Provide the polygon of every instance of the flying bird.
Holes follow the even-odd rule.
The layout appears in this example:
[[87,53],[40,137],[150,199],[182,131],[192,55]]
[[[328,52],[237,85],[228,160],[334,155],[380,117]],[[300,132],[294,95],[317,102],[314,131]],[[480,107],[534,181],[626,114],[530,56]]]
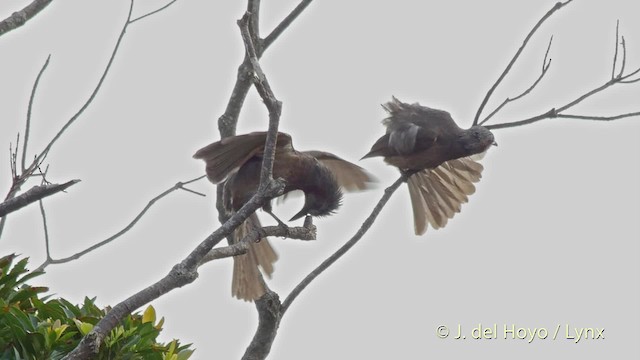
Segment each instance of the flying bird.
[[[304,194],[305,199],[302,209],[288,221],[292,221],[308,215],[320,217],[332,214],[340,207],[342,198],[342,189],[349,191],[364,190],[375,180],[362,168],[328,152],[316,151],[298,151],[293,148],[291,136],[285,133],[278,133],[273,168],[273,178],[281,178],[286,182],[284,194],[300,189]],[[197,151],[193,158],[205,160],[207,177],[214,185],[224,181],[223,202],[229,211],[238,211],[256,193],[259,183],[267,132],[254,132],[247,134],[228,137],[208,145]],[[269,278],[273,271],[273,264],[277,259],[277,255],[266,238],[251,244],[247,254],[234,257],[234,266],[232,286],[232,295],[243,300],[252,301],[263,295],[265,291],[263,281],[258,265]],[[253,229],[261,226],[255,212],[240,226],[235,230],[232,241],[238,242]],[[273,216],[280,224],[284,224],[272,213],[271,200],[263,206],[263,210]]]
[[461,204],[468,202],[468,196],[475,192],[474,184],[480,180],[483,167],[477,160],[493,145],[497,145],[491,132],[483,126],[474,126],[466,130],[459,127],[448,112],[423,106],[417,103],[409,104],[392,97],[391,101],[382,105],[389,115],[383,122],[387,129],[386,134],[378,139],[364,158],[382,156],[385,162],[398,168],[403,172],[410,174],[407,181],[413,210],[415,234],[420,235],[425,233],[429,225],[435,229],[444,227],[449,219],[461,210]]

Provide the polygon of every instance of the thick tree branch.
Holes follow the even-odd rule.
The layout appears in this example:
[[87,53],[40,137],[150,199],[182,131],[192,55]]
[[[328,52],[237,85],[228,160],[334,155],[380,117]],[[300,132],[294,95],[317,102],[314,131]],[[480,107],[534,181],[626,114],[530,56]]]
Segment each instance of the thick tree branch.
[[32,203],[40,200],[44,198],[65,190],[69,187],[81,181],[79,180],[72,180],[62,184],[47,184],[35,186],[22,194],[0,203],[0,218],[10,213],[18,210]]
[[[254,212],[272,198],[281,194],[284,188],[281,183],[271,182],[269,186],[262,188],[239,210],[235,213],[221,226],[205,239],[183,260],[174,266],[167,275],[152,285],[142,290],[119,303],[102,319],[96,324],[90,333],[86,335],[75,349],[64,357],[64,359],[85,359],[93,357],[97,352],[104,337],[126,316],[138,308],[156,299],[170,291],[193,282],[198,276],[197,270],[203,258],[210,252],[213,247],[230,234]],[[245,245],[237,245],[240,247]]]
[[[218,118],[218,129],[222,138],[235,135],[236,125],[247,94],[252,84],[252,75],[250,59],[246,56],[238,69],[236,81],[224,113]],[[264,40],[260,40],[258,36],[253,36],[252,41],[254,45],[256,53],[256,58],[260,59],[266,49],[270,47],[277,39],[298,17],[313,0],[302,0],[274,29]],[[258,30],[260,0],[248,0],[247,12],[253,14],[254,28]]]
[[505,69],[490,89],[489,89],[477,111],[472,125],[477,125],[480,117],[484,109],[493,93],[509,72],[519,57],[531,38],[542,24],[552,15],[557,11],[574,0],[569,0],[564,2],[559,2],[554,5],[534,26],[525,38],[522,44]]
[[11,15],[5,19],[0,22],[0,36],[23,25],[35,16],[52,2],[52,0],[34,0],[28,5],[24,8],[20,10],[15,12]]
[[272,181],[272,169],[275,156],[275,149],[280,116],[281,113],[282,103],[275,98],[267,79],[260,66],[253,38],[256,38],[251,34],[250,25],[252,22],[253,14],[247,12],[238,22],[238,26],[240,27],[248,58],[255,76],[254,79],[254,84],[257,90],[264,102],[269,112],[269,123],[268,130],[263,157],[263,162],[261,174],[261,186],[266,185],[268,181]]
[[316,239],[316,227],[310,223],[305,223],[304,227],[291,227],[271,226],[253,230],[237,244],[243,243],[241,246],[231,246],[216,248],[212,249],[200,262],[201,265],[214,260],[245,254],[249,247],[249,243],[256,242],[269,236],[282,237],[292,239],[305,240],[307,241]]
[[[254,73],[258,75],[253,81],[269,110],[269,131],[266,142],[260,184],[258,190],[251,199],[229,218],[226,222],[203,241],[180,263],[174,266],[170,273],[159,281],[116,305],[93,329],[65,359],[79,359],[93,356],[97,351],[104,337],[127,315],[136,309],[176,288],[181,287],[195,281],[198,275],[197,270],[203,260],[222,239],[228,236],[253,213],[273,198],[281,195],[284,189],[284,182],[272,179],[272,169],[280,114],[281,104],[274,96],[257,60],[257,54],[249,32],[249,23],[252,14],[246,13],[238,23],[241,28],[249,62]],[[229,246],[240,248],[236,251],[241,251],[243,241]]]

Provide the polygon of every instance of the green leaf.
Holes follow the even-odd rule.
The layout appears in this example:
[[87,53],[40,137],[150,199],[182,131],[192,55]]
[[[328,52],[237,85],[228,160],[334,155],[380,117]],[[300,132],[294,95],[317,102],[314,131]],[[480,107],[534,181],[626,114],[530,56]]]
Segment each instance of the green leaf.
[[142,317],[142,323],[152,322],[151,323],[152,325],[155,324],[156,317],[156,313],[154,307],[150,305],[145,309],[143,316]]
[[194,351],[195,350],[185,349],[183,350],[181,350],[177,355],[177,360],[186,360],[190,358]]

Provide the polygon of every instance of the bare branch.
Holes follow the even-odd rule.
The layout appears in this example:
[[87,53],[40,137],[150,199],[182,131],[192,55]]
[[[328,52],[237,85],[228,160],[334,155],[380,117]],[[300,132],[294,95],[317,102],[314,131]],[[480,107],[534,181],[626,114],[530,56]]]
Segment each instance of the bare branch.
[[[284,182],[272,179],[272,169],[281,105],[272,92],[267,80],[258,63],[257,56],[248,24],[252,15],[247,12],[238,23],[241,29],[250,65],[258,78],[254,80],[256,88],[262,97],[269,111],[269,130],[265,146],[260,185],[257,192],[219,228],[202,242],[180,263],[174,266],[169,274],[154,284],[130,297],[117,305],[101,320],[95,325],[93,329],[65,359],[81,359],[96,353],[104,337],[117,325],[119,321],[134,310],[176,288],[194,282],[198,275],[197,270],[202,261],[216,244],[229,235],[253,213],[271,199],[281,194],[284,189]],[[245,246],[238,243],[230,246]]]
[[615,47],[613,61],[612,63],[611,80],[614,80],[616,76],[615,74],[616,70],[616,67],[618,60],[617,61],[619,46],[619,21],[618,19],[616,23],[615,42]]
[[55,143],[62,135],[80,116],[89,106],[99,91],[112,65],[127,28],[130,23],[134,2],[134,0],[130,0],[130,6],[126,21],[116,42],[114,49],[108,62],[96,86],[90,96],[76,113],[67,121],[44,149],[38,156],[34,162],[38,164],[42,163]]
[[[487,125],[486,127],[491,130],[521,126],[537,122],[541,120],[553,118],[562,118],[601,121],[611,121],[631,117],[640,116],[640,112],[632,112],[607,116],[575,115],[567,114],[563,113],[587,99],[617,84],[628,84],[640,81],[640,79],[629,80],[629,78],[634,76],[640,72],[640,67],[632,72],[625,75],[624,71],[626,67],[626,44],[623,37],[621,43],[623,49],[620,72],[616,75],[616,64],[618,61],[618,41],[616,41],[616,46],[613,60],[612,75],[610,79],[601,85],[584,93],[566,104],[556,108],[553,108],[544,113],[522,120],[512,122]],[[616,39],[620,39],[618,31],[619,25],[619,21],[616,26]]]
[[284,188],[283,184],[276,182],[270,182],[268,186],[258,191],[241,209],[236,212],[221,226],[205,239],[183,260],[174,266],[166,276],[150,286],[140,291],[114,306],[110,312],[96,324],[90,333],[86,335],[75,349],[64,357],[64,359],[85,359],[97,353],[100,345],[105,336],[126,316],[136,309],[179,287],[192,283],[198,277],[197,268],[202,260],[216,244],[229,235],[253,213],[267,201],[281,193]]
[[254,36],[250,32],[250,25],[253,14],[247,12],[238,22],[244,42],[248,57],[255,75],[254,84],[258,92],[264,101],[269,113],[269,123],[268,130],[263,157],[263,162],[260,181],[261,187],[267,185],[267,182],[272,180],[272,173],[273,163],[275,156],[275,148],[282,105],[280,101],[275,98],[267,79],[260,66],[253,41]]
[[518,121],[506,123],[488,125],[485,127],[491,130],[521,126],[537,122],[541,120],[555,118],[562,118],[575,119],[599,121],[611,121],[631,117],[640,116],[640,112],[634,112],[610,116],[597,116],[579,115],[561,114],[555,109],[551,109],[545,113],[526,119]]
[[[20,190],[21,186],[29,179],[44,161],[52,147],[62,135],[79,117],[89,106],[99,91],[112,65],[122,40],[129,24],[131,24],[131,17],[135,0],[130,0],[130,5],[127,20],[124,25],[117,40],[114,48],[107,64],[96,86],[89,97],[81,107],[62,127],[43,150],[33,161],[27,168],[25,165],[25,161],[31,118],[31,110],[33,103],[35,94],[40,78],[48,64],[49,57],[40,71],[32,89],[29,105],[27,118],[25,142],[22,156],[22,173],[18,177],[16,169],[12,168],[14,173],[12,185],[4,200],[9,200],[15,197]],[[7,217],[0,218],[0,236],[2,234]],[[17,158],[17,149],[15,154],[13,154],[12,167]],[[34,1],[34,4],[40,1]],[[159,9],[156,13],[163,9]]]
[[270,352],[273,343],[277,334],[277,330],[279,326],[282,314],[281,310],[282,308],[278,294],[265,287],[265,294],[255,301],[255,305],[258,313],[258,327],[250,344],[245,351],[241,359],[244,360],[264,360]]
[[[135,218],[122,229],[115,234],[77,253],[67,257],[59,259],[54,259],[48,256],[46,260],[36,269],[39,271],[43,270],[48,266],[54,264],[63,264],[78,259],[87,254],[95,250],[112,242],[126,233],[138,223],[138,222],[156,202],[173,192],[180,189],[200,195],[204,195],[185,188],[184,186],[204,178],[204,175],[185,182],[179,182],[150,200],[142,210],[137,214]],[[47,240],[46,246],[48,253],[49,248]]]
[[267,37],[265,37],[262,44],[264,49],[268,48],[296,19],[307,7],[314,0],[303,0],[277,25],[271,32]]
[[[222,138],[235,135],[236,127],[240,112],[247,94],[252,84],[252,71],[249,59],[246,55],[238,69],[236,82],[233,89],[224,113],[218,119],[218,129]],[[260,40],[254,36],[252,39],[256,52],[256,58],[260,59],[266,49],[270,47],[275,41],[305,9],[310,4],[312,0],[302,0],[281,22],[264,40]],[[258,21],[260,2],[259,0],[248,0],[247,11],[254,15],[254,21]],[[220,214],[224,212],[219,203],[217,207]],[[254,27],[258,28],[258,24]]]
[[392,195],[402,183],[406,182],[409,174],[404,174],[385,190],[383,195],[370,214],[356,233],[341,247],[324,261],[315,269],[304,278],[292,291],[287,297],[282,304],[281,315],[285,313],[291,304],[306,287],[318,276],[342,256],[357,243],[370,228]]
[[52,2],[52,0],[33,0],[31,3],[21,10],[15,12],[10,16],[0,22],[0,36],[23,25],[31,19]]
[[[47,260],[51,259],[50,251],[50,247],[48,227],[47,223],[46,214],[42,200],[39,200],[39,204],[41,215],[43,221],[43,225],[45,241],[46,258]],[[40,270],[42,269],[37,269]]]
[[574,0],[568,0],[568,1],[556,3],[534,26],[525,38],[522,44],[503,72],[502,73],[497,80],[489,90],[485,96],[481,104],[476,113],[473,123],[473,125],[477,125],[482,112],[495,90],[509,72],[521,54],[530,39],[541,25],[552,15],[557,11]]
[[27,112],[27,116],[25,128],[25,136],[23,146],[23,150],[21,160],[21,169],[24,174],[25,170],[25,164],[26,160],[28,143],[30,131],[31,116],[32,112],[34,98],[41,77],[48,65],[51,57],[49,54],[44,64],[38,74],[34,83],[30,97]]
[[79,180],[72,180],[62,184],[48,184],[35,186],[22,194],[0,203],[0,218],[10,213],[18,210],[32,203],[54,194],[58,193],[81,181]]
[[164,10],[172,5],[179,0],[171,0],[170,2],[163,6],[155,10],[133,19],[129,21],[129,25],[137,21],[141,20],[145,18],[153,15]]
[[245,254],[248,250],[250,244],[259,240],[270,236],[281,237],[285,237],[289,239],[295,239],[308,241],[316,239],[316,227],[310,223],[305,223],[305,227],[292,227],[270,226],[252,230],[247,236],[237,243],[229,246],[212,249],[200,262],[200,266],[208,262],[224,258]]
[[482,125],[489,120],[505,106],[511,102],[517,101],[519,99],[529,94],[539,83],[543,79],[551,65],[551,59],[547,60],[553,38],[551,36],[543,61],[541,74],[539,76],[532,85],[520,94],[512,98],[507,98],[486,117],[477,125]]
[[622,36],[621,39],[621,45],[623,50],[623,54],[621,67],[618,77],[622,77],[624,73],[626,65],[627,52],[626,49],[626,42],[624,36]]

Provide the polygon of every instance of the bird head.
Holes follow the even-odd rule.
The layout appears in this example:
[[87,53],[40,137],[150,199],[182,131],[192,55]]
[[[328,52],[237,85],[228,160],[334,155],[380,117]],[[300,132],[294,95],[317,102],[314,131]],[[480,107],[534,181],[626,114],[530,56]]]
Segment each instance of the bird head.
[[313,175],[309,177],[310,183],[302,189],[305,194],[305,201],[302,209],[288,221],[293,221],[308,215],[319,217],[331,215],[340,207],[342,199],[342,192],[334,175],[328,168],[318,162],[316,168],[313,172]]
[[486,128],[482,126],[474,126],[464,132],[460,139],[464,148],[468,153],[470,155],[481,153],[487,150],[491,145],[498,146],[491,131]]

